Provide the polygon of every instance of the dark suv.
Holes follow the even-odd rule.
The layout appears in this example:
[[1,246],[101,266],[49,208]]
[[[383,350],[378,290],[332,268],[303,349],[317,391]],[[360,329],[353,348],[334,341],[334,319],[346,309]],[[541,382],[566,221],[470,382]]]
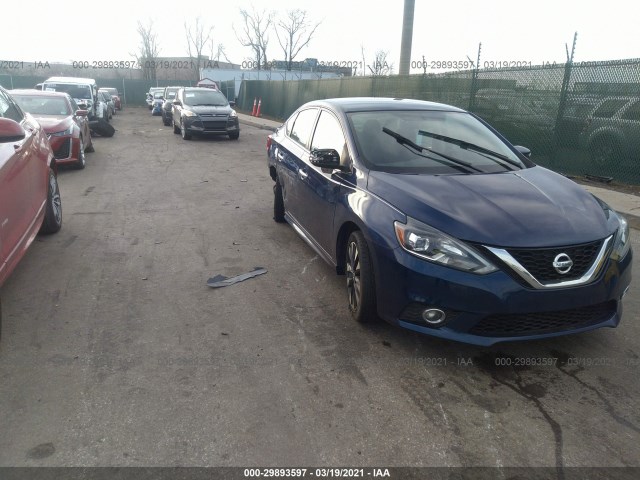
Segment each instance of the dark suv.
[[226,97],[221,92],[209,88],[195,87],[185,87],[179,89],[173,104],[173,111],[172,120],[174,133],[180,133],[185,140],[191,139],[193,134],[200,135],[226,135],[233,140],[238,140],[240,131],[237,113],[231,106],[235,106],[235,102],[228,102]]
[[637,165],[636,161],[640,158],[640,97],[611,96],[604,99],[597,104],[593,111],[587,118],[579,138],[580,146],[588,151],[591,159],[600,165],[609,165],[627,162],[632,162],[631,165]]
[[172,122],[172,118],[173,100],[175,99],[177,92],[181,87],[179,86],[169,86],[165,88],[163,96],[164,102],[162,106],[162,121],[165,126],[170,126]]

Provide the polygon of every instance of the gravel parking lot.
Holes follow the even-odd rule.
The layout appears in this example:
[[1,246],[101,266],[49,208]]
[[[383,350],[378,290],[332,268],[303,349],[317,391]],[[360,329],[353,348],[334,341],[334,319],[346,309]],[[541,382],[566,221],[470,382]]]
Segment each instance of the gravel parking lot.
[[[0,466],[302,466],[640,466],[640,291],[635,283],[625,300],[626,314],[619,328],[552,340],[480,348],[428,338],[381,323],[370,326],[357,325],[348,315],[345,284],[288,226],[272,221],[272,183],[266,167],[265,131],[243,125],[239,141],[222,138],[183,140],[144,108],[127,108],[114,117],[115,137],[97,139],[84,171],[60,171],[64,219],[60,234],[39,237],[2,290],[3,329],[0,360]],[[233,276],[258,266],[265,267],[269,273],[223,289],[209,289],[205,281],[218,274]],[[640,234],[633,230],[634,249],[640,253]]]

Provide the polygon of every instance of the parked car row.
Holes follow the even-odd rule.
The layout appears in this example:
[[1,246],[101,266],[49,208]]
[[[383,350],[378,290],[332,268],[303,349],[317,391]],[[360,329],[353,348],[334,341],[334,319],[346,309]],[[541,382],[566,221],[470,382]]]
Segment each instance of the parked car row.
[[[114,131],[108,120],[116,111],[116,103],[110,92],[98,89],[93,79],[65,77],[51,77],[36,89],[21,89],[8,91],[0,86],[0,287],[17,265],[38,233],[55,233],[62,227],[62,203],[57,181],[58,167],[67,165],[77,169],[84,169],[86,165],[86,152],[94,152],[93,131],[103,136],[112,136]],[[1,326],[1,307],[0,303],[0,330]]]
[[180,134],[184,140],[190,140],[193,135],[203,136],[210,135],[226,135],[231,141],[239,138],[240,130],[237,112],[233,109],[235,105],[234,101],[229,102],[225,96],[217,88],[207,87],[186,87],[170,86],[164,88],[162,92],[157,91],[153,92],[152,109],[152,115],[158,115],[162,117],[162,121],[165,126],[172,126],[174,133]]
[[[300,107],[267,141],[268,169],[274,184],[273,216],[276,222],[287,222],[337,273],[345,276],[349,311],[358,323],[379,318],[420,333],[485,346],[499,342],[545,338],[619,325],[622,314],[622,300],[631,282],[632,251],[627,220],[568,178],[534,164],[528,148],[512,145],[481,117],[451,106],[415,100],[374,98],[344,98],[310,102]],[[623,112],[636,112],[630,104]]]
[[[24,110],[12,95],[0,86],[0,288],[15,268],[35,238],[37,233],[54,233],[61,229],[62,221],[62,211],[60,194],[57,179],[57,162],[44,126],[39,123],[34,116]],[[65,128],[65,132],[76,127],[68,125],[65,114],[69,104],[69,97],[65,94],[51,95],[51,116],[56,117],[54,129]],[[1,327],[1,303],[0,305],[0,329]]]

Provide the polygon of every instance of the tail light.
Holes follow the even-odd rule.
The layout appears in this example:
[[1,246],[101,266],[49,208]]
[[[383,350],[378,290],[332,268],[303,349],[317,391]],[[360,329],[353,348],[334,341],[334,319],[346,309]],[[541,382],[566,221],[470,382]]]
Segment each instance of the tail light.
[[266,147],[268,152],[270,149],[270,147],[272,143],[272,137],[269,135],[267,138]]

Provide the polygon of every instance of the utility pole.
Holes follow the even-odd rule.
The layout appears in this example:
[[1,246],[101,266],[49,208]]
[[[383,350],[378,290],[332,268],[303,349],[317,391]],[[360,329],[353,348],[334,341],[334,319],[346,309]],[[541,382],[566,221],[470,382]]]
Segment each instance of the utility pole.
[[399,75],[408,75],[410,72],[410,67],[413,31],[415,0],[405,0],[404,4],[403,25],[402,29],[401,46],[399,70]]

